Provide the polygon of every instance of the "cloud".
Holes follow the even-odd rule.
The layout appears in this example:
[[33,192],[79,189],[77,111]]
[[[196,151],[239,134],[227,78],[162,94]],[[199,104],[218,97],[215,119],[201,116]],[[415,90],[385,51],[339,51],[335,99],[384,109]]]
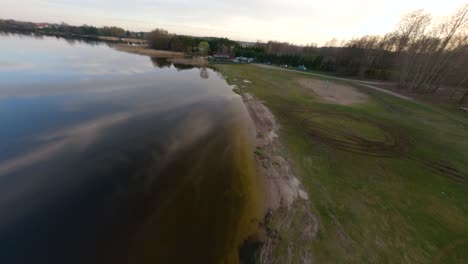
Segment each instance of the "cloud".
[[0,176],[28,167],[42,161],[50,159],[54,155],[67,148],[73,147],[82,149],[97,139],[101,132],[110,127],[129,119],[131,114],[123,112],[97,118],[93,120],[87,121],[80,124],[44,135],[38,137],[38,142],[44,142],[44,144],[35,149],[34,149],[16,157],[0,162]]
[[405,0],[336,0],[318,1],[296,0],[240,0],[236,1],[210,0],[199,1],[189,0],[136,0],[132,1],[116,0],[104,0],[98,1],[82,0],[6,0],[0,11],[0,16],[42,21],[60,22],[64,21],[74,24],[116,25],[134,30],[149,30],[157,27],[164,28],[176,33],[203,36],[223,36],[241,40],[264,40],[273,39],[303,44],[314,42],[322,43],[334,37],[342,39],[365,34],[382,34],[391,29],[396,22],[404,13],[417,8],[425,8],[429,12],[446,15],[465,2],[465,0],[440,1],[436,0],[417,0],[409,2]]

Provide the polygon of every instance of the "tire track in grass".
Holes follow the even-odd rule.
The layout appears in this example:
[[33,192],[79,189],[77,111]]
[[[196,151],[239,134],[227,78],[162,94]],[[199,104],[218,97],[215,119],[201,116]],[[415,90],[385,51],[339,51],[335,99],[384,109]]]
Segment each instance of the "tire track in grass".
[[[443,175],[456,182],[464,185],[468,184],[468,175],[454,167],[444,160],[436,161],[417,156],[411,153],[413,145],[410,139],[402,134],[394,127],[366,118],[344,113],[338,113],[314,109],[298,108],[293,108],[293,110],[283,112],[287,118],[296,121],[307,134],[315,141],[343,151],[369,156],[383,158],[399,158],[412,160],[430,169],[436,173]],[[371,138],[363,133],[359,133],[353,130],[351,126],[353,124],[358,125],[360,129],[366,128],[379,135],[379,139]],[[338,120],[350,126],[343,125],[331,125],[326,121],[335,121]]]

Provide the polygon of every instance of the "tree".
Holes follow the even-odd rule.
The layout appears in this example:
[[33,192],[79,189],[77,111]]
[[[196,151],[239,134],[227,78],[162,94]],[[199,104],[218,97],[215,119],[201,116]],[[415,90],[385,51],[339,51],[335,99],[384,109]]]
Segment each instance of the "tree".
[[82,34],[87,35],[98,35],[99,33],[98,34],[98,29],[96,27],[85,25],[84,25],[80,27]]
[[398,24],[395,33],[396,38],[396,42],[395,51],[399,53],[407,49],[423,35],[430,23],[431,19],[430,15],[427,14],[421,9],[409,13],[404,16],[403,17]]
[[206,56],[209,51],[210,47],[208,42],[204,41],[200,42],[200,43],[198,47],[200,54],[204,57]]
[[200,68],[200,77],[203,79],[207,79],[209,78],[209,74],[207,69],[205,68],[207,67],[204,67]]
[[172,51],[183,52],[184,50],[183,44],[182,43],[178,36],[175,35],[170,39],[169,44],[169,49]]
[[[467,46],[466,37],[466,27],[468,23],[468,3],[461,8],[446,21],[434,27],[430,32],[426,33],[425,28],[430,18],[423,19],[422,12],[415,13],[408,19],[400,23],[400,28],[404,28],[409,30],[400,30],[407,33],[401,35],[396,52],[406,50],[408,54],[401,54],[402,62],[399,66],[400,68],[400,83],[402,87],[418,93],[435,93],[439,88],[441,83],[446,77],[449,72],[452,65],[451,61],[456,57],[460,55],[463,48]],[[410,31],[414,33],[409,34]]]
[[168,50],[170,47],[170,41],[172,37],[166,30],[158,29],[156,29],[149,33],[148,33],[146,37],[151,47],[151,48],[159,50]]

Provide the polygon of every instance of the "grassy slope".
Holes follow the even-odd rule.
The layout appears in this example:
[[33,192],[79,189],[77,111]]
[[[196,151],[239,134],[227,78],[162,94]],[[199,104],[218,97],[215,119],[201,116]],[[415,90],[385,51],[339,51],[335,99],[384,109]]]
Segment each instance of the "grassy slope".
[[[308,91],[299,86],[295,79],[306,77],[295,73],[257,67],[252,65],[220,65],[219,68],[230,84],[237,84],[241,90],[250,92],[263,101],[273,112],[282,126],[281,137],[291,156],[295,170],[311,197],[311,206],[319,218],[319,233],[315,241],[295,243],[294,251],[287,253],[287,243],[283,239],[277,247],[278,260],[285,255],[294,263],[301,258],[299,252],[311,251],[315,260],[320,263],[346,262],[373,263],[423,263],[432,262],[449,263],[468,262],[468,180],[468,126],[400,99],[376,91],[358,88],[371,96],[371,101],[365,104],[352,106],[343,106],[321,103]],[[389,137],[384,145],[397,142],[398,147],[390,150],[359,150],[357,154],[352,148],[341,149],[332,141],[347,142],[353,140],[336,131],[375,141],[385,141],[385,134]],[[329,129],[325,134],[315,135],[318,130],[309,130],[300,123],[309,116],[313,126]],[[284,233],[289,231],[278,225],[281,238],[300,240],[301,230],[293,230],[293,237]],[[449,174],[444,166],[454,168],[461,172]],[[253,84],[244,84],[243,79],[251,80]],[[446,172],[439,172],[440,167]]]

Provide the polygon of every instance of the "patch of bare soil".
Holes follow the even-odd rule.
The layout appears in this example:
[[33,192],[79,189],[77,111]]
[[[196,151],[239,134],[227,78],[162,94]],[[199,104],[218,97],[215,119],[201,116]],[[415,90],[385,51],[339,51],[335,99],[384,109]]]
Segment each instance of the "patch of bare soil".
[[[260,254],[260,263],[270,263],[281,262],[281,259],[274,260],[273,253],[276,247],[282,239],[287,239],[292,230],[300,230],[302,236],[306,239],[315,239],[318,227],[318,221],[316,216],[311,213],[308,194],[302,189],[300,181],[294,175],[288,157],[278,137],[279,126],[270,110],[258,100],[254,98],[251,94],[242,93],[243,100],[255,125],[256,133],[256,149],[255,153],[257,174],[262,176],[265,184],[266,213],[263,225],[265,228],[265,235],[262,239],[263,245]],[[300,218],[300,224],[294,224],[293,221],[288,221],[290,225],[283,225],[277,228],[271,228],[270,221],[275,218],[284,218],[280,215],[286,213],[288,219]],[[303,263],[309,263],[311,259],[310,251],[302,256]],[[290,239],[288,243],[293,243],[293,239]]]
[[297,80],[300,84],[300,85],[310,90],[318,97],[323,100],[327,102],[343,105],[350,105],[354,104],[365,103],[369,99],[367,95],[359,92],[354,88],[348,85],[342,84],[337,83],[329,80],[320,80],[309,78],[302,78]]

